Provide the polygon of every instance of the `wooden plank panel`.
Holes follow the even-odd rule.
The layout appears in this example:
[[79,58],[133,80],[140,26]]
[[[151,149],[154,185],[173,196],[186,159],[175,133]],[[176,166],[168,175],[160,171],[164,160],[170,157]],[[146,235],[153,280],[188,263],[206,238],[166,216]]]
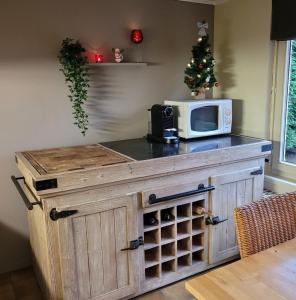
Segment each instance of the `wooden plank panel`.
[[[212,196],[211,200],[213,215],[222,218],[228,218],[228,221],[214,226],[210,226],[210,237],[212,245],[210,248],[209,258],[211,264],[218,261],[232,256],[238,254],[238,248],[236,240],[236,235],[233,215],[233,211],[235,207],[249,203],[254,200],[258,200],[260,194],[261,196],[263,185],[263,175],[252,175],[252,172],[260,169],[260,164],[251,168],[241,168],[239,171],[227,173],[216,176],[211,179],[211,183],[216,186],[216,190],[212,192]],[[263,160],[259,162],[263,164]]]
[[99,145],[87,145],[83,146],[57,148],[45,150],[23,152],[23,156],[27,159],[39,174],[43,175],[78,170],[85,170],[94,168],[104,166],[128,162],[133,160],[122,155]]
[[73,219],[73,224],[74,238],[75,246],[76,262],[78,282],[79,295],[79,299],[90,299],[90,288],[89,269],[88,252],[87,245],[86,226],[85,217],[80,217]]
[[[222,219],[226,218],[228,217],[227,213],[228,197],[228,185],[226,184],[221,186],[220,195],[220,201],[218,200],[216,204],[218,209],[217,208],[218,213],[217,215]],[[218,246],[219,251],[221,251],[225,250],[227,246],[226,245],[227,226],[227,222],[224,222],[217,225],[216,224],[216,228],[218,228],[219,236],[219,248]]]
[[114,214],[114,210],[110,210],[101,213],[101,223],[102,245],[103,263],[104,281],[103,279],[104,285],[104,292],[106,293],[117,289],[117,279],[116,260],[115,237]]
[[233,211],[234,213],[234,208],[237,207],[238,198],[237,191],[237,185],[242,182],[245,182],[243,181],[240,181],[236,183],[236,182],[229,184],[228,195],[228,213],[227,211],[228,217],[227,215],[228,221],[224,223],[228,224],[227,225],[227,234],[226,238],[227,242],[226,241],[227,249],[237,246],[236,245],[236,235],[234,223],[234,218]]
[[253,180],[253,201],[259,201],[257,200],[261,199],[263,193],[264,179],[264,175],[258,175],[260,176],[256,176]]
[[60,244],[59,246],[60,250],[61,268],[62,275],[63,299],[79,299],[77,283],[77,277],[75,268],[76,264],[75,259],[75,248],[73,232],[73,226],[72,219],[63,219],[59,221],[59,240]]
[[246,180],[246,188],[245,195],[246,193],[245,198],[245,204],[248,204],[252,202],[253,200],[254,202],[253,189],[253,181],[254,179],[252,178],[250,178]]
[[[247,180],[242,180],[237,183],[237,206],[241,206],[245,204],[246,202],[246,184]],[[232,213],[233,215],[233,212]]]
[[48,249],[49,249],[44,214],[40,206],[35,206],[33,210],[28,210],[28,221],[30,236],[30,242],[32,254],[32,260],[34,268],[35,273],[40,287],[41,287],[47,298],[49,298],[49,288],[51,287],[51,283],[49,279],[49,275],[50,269],[49,264]]
[[86,216],[87,239],[88,243],[89,268],[90,276],[89,274],[90,280],[90,292],[92,298],[103,293],[104,289],[104,275],[102,265],[103,265],[102,250],[101,224],[101,217],[99,213],[95,214]]
[[126,207],[121,207],[123,208],[118,208],[114,210],[115,227],[116,237],[116,253],[117,275],[117,279],[118,289],[128,285],[129,281],[129,272],[128,255],[128,251],[121,251],[121,249],[128,247],[127,226],[127,211]]

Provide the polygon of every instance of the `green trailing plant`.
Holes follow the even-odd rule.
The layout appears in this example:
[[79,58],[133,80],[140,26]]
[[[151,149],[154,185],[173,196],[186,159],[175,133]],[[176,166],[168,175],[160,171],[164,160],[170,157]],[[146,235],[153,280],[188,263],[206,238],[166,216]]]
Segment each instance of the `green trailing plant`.
[[58,58],[61,65],[61,70],[65,77],[65,81],[69,89],[70,94],[68,96],[72,104],[73,111],[73,115],[75,120],[74,124],[77,125],[83,135],[85,135],[88,128],[88,116],[84,109],[84,105],[87,100],[89,83],[89,70],[87,66],[87,58],[82,54],[86,51],[81,45],[77,39],[77,41],[67,38],[62,41],[62,46],[59,52]]

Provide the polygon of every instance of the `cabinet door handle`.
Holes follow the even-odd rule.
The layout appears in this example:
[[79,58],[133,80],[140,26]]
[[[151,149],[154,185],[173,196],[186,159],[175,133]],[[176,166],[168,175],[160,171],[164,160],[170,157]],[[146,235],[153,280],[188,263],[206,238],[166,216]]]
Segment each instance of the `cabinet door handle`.
[[222,220],[221,221],[219,216],[215,216],[217,217],[207,217],[205,221],[206,223],[206,225],[217,225],[228,220],[227,218]]
[[73,210],[61,211],[59,212],[55,209],[57,208],[53,208],[50,212],[50,216],[51,220],[55,221],[61,218],[65,218],[75,214],[78,213],[78,210]]
[[250,173],[250,175],[254,175],[254,176],[258,175],[262,175],[263,173],[263,169],[261,166],[260,169],[254,171]]
[[134,250],[138,249],[141,245],[144,245],[144,240],[142,236],[141,236],[136,240],[130,241],[130,247],[122,249],[120,250],[123,251]]
[[198,189],[181,193],[167,196],[163,197],[157,198],[156,194],[150,194],[149,197],[149,204],[153,204],[163,202],[180,198],[197,194],[199,194],[211,191],[215,189],[215,188],[216,187],[212,186],[205,187],[204,184],[200,184],[198,187]]

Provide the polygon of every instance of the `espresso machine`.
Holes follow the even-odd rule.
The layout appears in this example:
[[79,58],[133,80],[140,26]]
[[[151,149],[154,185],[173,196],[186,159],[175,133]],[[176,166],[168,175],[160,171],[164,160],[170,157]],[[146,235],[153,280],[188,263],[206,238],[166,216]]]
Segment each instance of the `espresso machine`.
[[175,144],[179,143],[178,132],[176,128],[176,115],[172,106],[166,105],[154,104],[148,112],[148,132],[147,137],[148,141],[161,143],[166,144]]

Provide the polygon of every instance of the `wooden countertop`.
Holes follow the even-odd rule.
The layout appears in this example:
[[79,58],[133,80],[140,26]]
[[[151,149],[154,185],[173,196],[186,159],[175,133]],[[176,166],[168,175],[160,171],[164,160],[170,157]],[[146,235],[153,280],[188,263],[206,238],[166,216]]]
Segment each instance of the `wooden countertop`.
[[118,153],[102,146],[97,144],[98,145],[91,145],[68,147],[50,149],[46,150],[30,151],[22,152],[23,156],[27,159],[40,175],[52,174],[68,172],[80,170],[86,170],[96,168],[124,163],[132,161],[132,159]]
[[199,300],[292,300],[296,299],[296,239],[294,239],[231,264],[190,280],[186,282],[186,289]]
[[107,147],[107,145],[90,145],[21,152],[16,153],[16,157],[17,167],[25,178],[26,183],[33,193],[37,196],[49,195],[55,193],[104,184],[127,181],[156,176],[173,174],[190,170],[241,161],[242,160],[264,157],[271,153],[270,142],[265,140],[250,139],[250,141],[235,145],[230,144],[223,142],[220,147],[208,150],[204,145],[205,140],[198,142],[200,152],[196,152],[196,142],[184,144],[181,152],[173,155],[164,156],[142,160],[140,160],[116,149]]

